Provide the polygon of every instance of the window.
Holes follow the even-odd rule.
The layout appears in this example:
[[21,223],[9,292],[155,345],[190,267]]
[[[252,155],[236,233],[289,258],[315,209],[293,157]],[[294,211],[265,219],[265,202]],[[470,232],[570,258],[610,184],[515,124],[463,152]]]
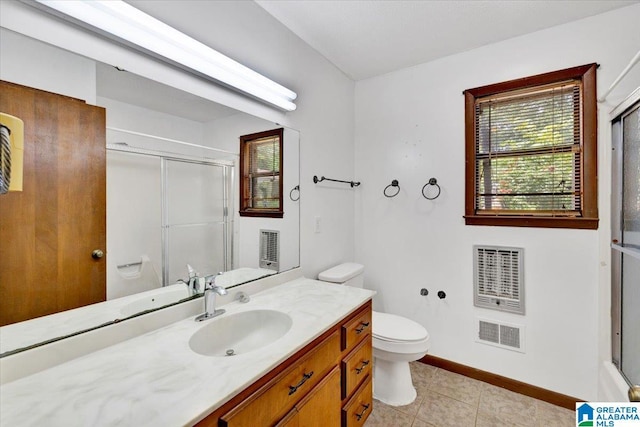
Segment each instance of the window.
[[522,226],[598,229],[597,198],[597,146],[596,63],[573,68],[472,89],[465,90],[466,189],[465,202],[465,221],[467,225]]
[[240,216],[253,216],[279,218],[283,218],[282,179],[282,172],[281,168],[283,157],[283,129],[276,129],[240,137],[240,173],[241,177],[240,190]]

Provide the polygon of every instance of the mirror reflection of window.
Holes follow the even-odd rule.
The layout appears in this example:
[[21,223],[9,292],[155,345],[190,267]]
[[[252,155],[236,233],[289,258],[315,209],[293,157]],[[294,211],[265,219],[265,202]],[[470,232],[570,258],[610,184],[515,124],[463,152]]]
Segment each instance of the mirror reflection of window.
[[252,216],[278,218],[283,218],[282,180],[283,172],[281,167],[283,156],[283,128],[248,135],[240,136],[240,174],[242,178],[240,189],[240,216]]

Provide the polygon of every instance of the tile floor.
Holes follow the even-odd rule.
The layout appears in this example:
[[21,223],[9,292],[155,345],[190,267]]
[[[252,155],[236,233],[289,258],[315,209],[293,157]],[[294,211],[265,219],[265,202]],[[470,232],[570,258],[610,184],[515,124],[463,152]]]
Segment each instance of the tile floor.
[[556,427],[575,427],[575,412],[523,395],[457,374],[418,362],[412,362],[411,366],[412,376],[418,395],[412,404],[400,407],[392,407],[374,400],[374,409],[363,427]]

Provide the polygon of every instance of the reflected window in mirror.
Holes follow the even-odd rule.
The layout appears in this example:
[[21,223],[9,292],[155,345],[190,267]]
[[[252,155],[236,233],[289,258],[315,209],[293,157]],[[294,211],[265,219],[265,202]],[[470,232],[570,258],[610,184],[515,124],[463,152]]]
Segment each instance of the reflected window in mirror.
[[247,216],[279,218],[283,218],[283,200],[282,196],[283,190],[282,168],[283,160],[283,128],[241,136],[240,141],[240,216]]

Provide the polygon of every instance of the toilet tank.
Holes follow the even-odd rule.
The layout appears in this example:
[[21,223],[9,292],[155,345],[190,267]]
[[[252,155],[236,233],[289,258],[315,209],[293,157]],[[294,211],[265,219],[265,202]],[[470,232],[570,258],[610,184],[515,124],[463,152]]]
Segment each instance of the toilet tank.
[[360,264],[350,262],[341,264],[324,271],[319,274],[318,279],[322,281],[341,284],[352,287],[363,288],[363,278],[364,266]]

